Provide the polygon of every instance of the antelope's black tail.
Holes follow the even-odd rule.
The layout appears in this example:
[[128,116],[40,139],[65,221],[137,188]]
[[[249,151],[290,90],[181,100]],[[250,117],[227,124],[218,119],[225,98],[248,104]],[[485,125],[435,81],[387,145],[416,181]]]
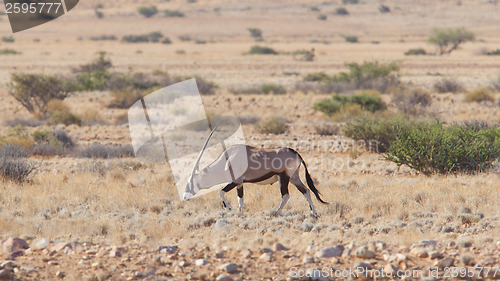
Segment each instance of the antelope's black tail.
[[301,156],[298,152],[292,149],[289,149],[292,151],[296,153],[299,157],[305,169],[305,171],[306,181],[309,188],[314,194],[319,202],[323,203],[324,204],[330,204],[327,202],[323,201],[321,197],[320,198],[320,193],[317,188],[316,188],[312,179],[309,173],[305,162]]

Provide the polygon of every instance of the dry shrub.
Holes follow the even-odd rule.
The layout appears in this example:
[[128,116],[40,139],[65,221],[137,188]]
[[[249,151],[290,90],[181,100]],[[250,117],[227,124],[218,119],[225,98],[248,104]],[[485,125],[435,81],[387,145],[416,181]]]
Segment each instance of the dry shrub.
[[439,93],[455,93],[460,92],[464,90],[463,86],[461,84],[454,80],[448,79],[443,79],[439,81],[437,81],[434,85],[434,90],[438,92]]
[[257,129],[260,133],[265,134],[284,134],[288,131],[289,127],[288,123],[286,119],[280,116],[272,116],[262,119],[256,126]]
[[35,172],[36,166],[32,163],[27,160],[29,153],[21,146],[17,146],[8,144],[10,145],[2,145],[0,148],[0,176],[4,180],[9,180],[20,183],[29,180],[31,175]]
[[57,111],[70,111],[69,107],[67,105],[63,100],[57,99],[53,99],[49,101],[47,105],[47,112],[50,116],[51,115]]
[[332,120],[334,120],[338,122],[345,122],[351,120],[352,120],[363,115],[364,115],[365,112],[360,104],[350,104],[342,107],[341,107],[339,111],[331,115]]
[[98,111],[94,109],[88,109],[81,114],[82,124],[83,125],[87,126],[98,125],[102,125],[107,124],[102,117]]
[[479,88],[467,93],[465,96],[465,101],[468,102],[478,102],[476,103],[483,102],[494,102],[495,100],[493,96],[492,95],[490,90],[486,88]]
[[314,126],[315,132],[320,135],[325,136],[337,135],[339,132],[339,127],[338,123],[334,122],[325,121],[321,122],[320,123],[320,124]]
[[405,88],[401,88],[399,91],[395,91],[392,98],[392,101],[401,112],[407,115],[416,116],[421,115],[425,113],[425,108],[432,104],[432,100],[431,95],[425,90],[420,88],[409,90]]
[[69,111],[55,111],[51,116],[48,123],[52,125],[63,124],[67,126],[72,125],[76,125],[81,126],[82,121],[81,120],[78,116],[73,113]]

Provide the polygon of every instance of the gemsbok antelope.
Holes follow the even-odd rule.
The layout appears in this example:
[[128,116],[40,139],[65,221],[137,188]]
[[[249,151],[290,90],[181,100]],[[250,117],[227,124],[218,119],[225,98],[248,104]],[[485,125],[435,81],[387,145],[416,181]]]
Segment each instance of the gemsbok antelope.
[[[259,149],[248,145],[234,145],[228,148],[212,163],[199,172],[197,172],[200,160],[208,142],[215,129],[210,134],[199,154],[185,190],[184,196],[184,200],[188,200],[201,190],[206,189],[218,184],[229,182],[220,192],[220,196],[224,207],[229,210],[231,209],[224,197],[225,193],[236,187],[240,210],[243,215],[243,197],[244,193],[243,188],[243,183],[254,183],[263,185],[268,184],[272,184],[279,181],[281,190],[282,200],[277,211],[279,213],[283,209],[289,198],[289,192],[288,187],[290,180],[306,198],[310,207],[312,216],[317,216],[310,194],[309,188],[314,194],[320,203],[329,204],[321,199],[319,192],[315,186],[304,161],[298,152],[290,148],[283,148],[272,150]],[[299,176],[299,166],[304,165],[306,179],[309,189],[304,185]],[[242,171],[233,175],[234,170]],[[232,174],[229,179],[227,174]]]

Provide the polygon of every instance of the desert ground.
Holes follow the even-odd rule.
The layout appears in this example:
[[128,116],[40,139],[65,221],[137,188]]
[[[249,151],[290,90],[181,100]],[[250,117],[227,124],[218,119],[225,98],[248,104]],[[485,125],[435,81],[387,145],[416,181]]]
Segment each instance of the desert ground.
[[[21,183],[4,178],[0,183],[0,238],[3,244],[0,259],[0,280],[398,280],[469,280],[500,279],[500,182],[498,162],[490,169],[481,173],[427,176],[385,160],[382,153],[359,150],[354,141],[339,132],[329,135],[319,135],[315,127],[323,122],[334,122],[341,128],[345,124],[311,108],[315,103],[332,95],[298,91],[296,85],[308,74],[321,71],[331,75],[347,70],[346,63],[372,61],[383,63],[400,62],[398,78],[405,86],[427,90],[433,102],[425,110],[424,117],[448,123],[479,120],[498,125],[500,112],[498,92],[492,90],[494,101],[466,103],[466,92],[500,82],[500,56],[489,56],[484,53],[500,48],[498,29],[500,7],[495,0],[395,1],[360,0],[358,4],[344,4],[340,1],[208,1],[82,0],[74,10],[50,23],[12,35],[6,16],[0,15],[0,36],[14,36],[15,42],[0,42],[0,49],[13,49],[20,54],[0,56],[0,136],[9,136],[13,131],[12,120],[35,120],[36,125],[23,127],[23,134],[29,135],[39,129],[64,130],[79,148],[97,143],[110,146],[128,146],[131,140],[127,122],[122,120],[128,109],[107,107],[113,97],[111,91],[79,91],[70,94],[63,102],[77,116],[99,115],[98,122],[79,125],[55,125],[39,120],[9,94],[11,73],[40,73],[59,76],[69,75],[79,66],[95,59],[98,52],[104,51],[113,64],[112,71],[125,73],[161,71],[184,77],[202,77],[217,84],[215,93],[201,96],[207,113],[242,117],[246,143],[260,148],[291,147],[302,155],[326,205],[312,198],[320,217],[311,217],[306,199],[291,185],[290,200],[281,214],[276,213],[281,199],[278,183],[264,186],[245,184],[245,214],[239,214],[236,190],[226,194],[233,210],[223,210],[218,191],[183,202],[180,198],[168,163],[144,163],[132,156],[114,158],[95,158],[72,154],[51,156],[33,155],[27,159],[37,167],[29,181]],[[436,55],[436,47],[425,41],[434,27],[465,27],[475,33],[475,41],[464,43],[450,54]],[[284,117],[290,128],[286,134],[269,134],[258,131],[258,121],[273,115]],[[123,36],[156,31],[171,39],[172,43],[127,43],[120,40]],[[235,94],[238,90],[258,86],[265,83],[283,85],[287,94]],[[458,93],[437,93],[433,84],[443,79],[450,79],[464,86]],[[280,52],[276,55],[252,55],[247,52],[254,45],[268,46]],[[149,19],[140,15],[136,8],[155,4],[160,12]],[[313,61],[304,61],[291,54],[297,50],[314,49]],[[399,112],[389,92],[380,95],[389,112]],[[406,56],[404,52],[413,48],[424,48],[430,55]],[[161,12],[166,9],[183,11],[185,17],[165,17]],[[248,27],[262,29],[262,39],[257,41],[249,35]],[[90,39],[101,35],[112,35],[119,39],[106,41]],[[345,7],[350,15],[341,16],[334,13],[338,7]],[[358,43],[347,43],[344,36],[358,36]],[[378,11],[381,4],[391,8],[387,14]],[[103,18],[96,17],[96,9],[103,13]],[[354,274],[341,275],[351,270],[359,270]],[[319,14],[327,15],[325,20],[318,19]]]

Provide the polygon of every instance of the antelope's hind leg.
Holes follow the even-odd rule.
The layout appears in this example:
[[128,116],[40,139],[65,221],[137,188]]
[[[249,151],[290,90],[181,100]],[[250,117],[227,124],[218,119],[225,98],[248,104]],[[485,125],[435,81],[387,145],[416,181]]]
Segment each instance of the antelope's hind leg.
[[311,210],[311,215],[314,217],[318,217],[318,215],[316,212],[311,198],[309,189],[304,185],[300,179],[298,172],[297,172],[292,175],[291,180],[292,184],[294,184],[297,188],[306,198],[308,202],[309,206]]
[[231,209],[230,205],[226,202],[225,197],[224,198],[225,193],[231,190],[235,187],[237,186],[237,184],[232,182],[231,182],[220,191],[220,196],[222,201],[223,207],[227,209],[227,210],[231,210]]
[[243,217],[243,211],[244,207],[243,196],[244,194],[243,185],[241,184],[237,186],[237,190],[239,206],[240,212]]
[[281,173],[279,177],[280,183],[280,187],[281,191],[282,199],[281,203],[277,211],[278,214],[280,214],[282,209],[283,209],[289,199],[289,194],[288,187],[290,179],[290,177],[284,173]]

